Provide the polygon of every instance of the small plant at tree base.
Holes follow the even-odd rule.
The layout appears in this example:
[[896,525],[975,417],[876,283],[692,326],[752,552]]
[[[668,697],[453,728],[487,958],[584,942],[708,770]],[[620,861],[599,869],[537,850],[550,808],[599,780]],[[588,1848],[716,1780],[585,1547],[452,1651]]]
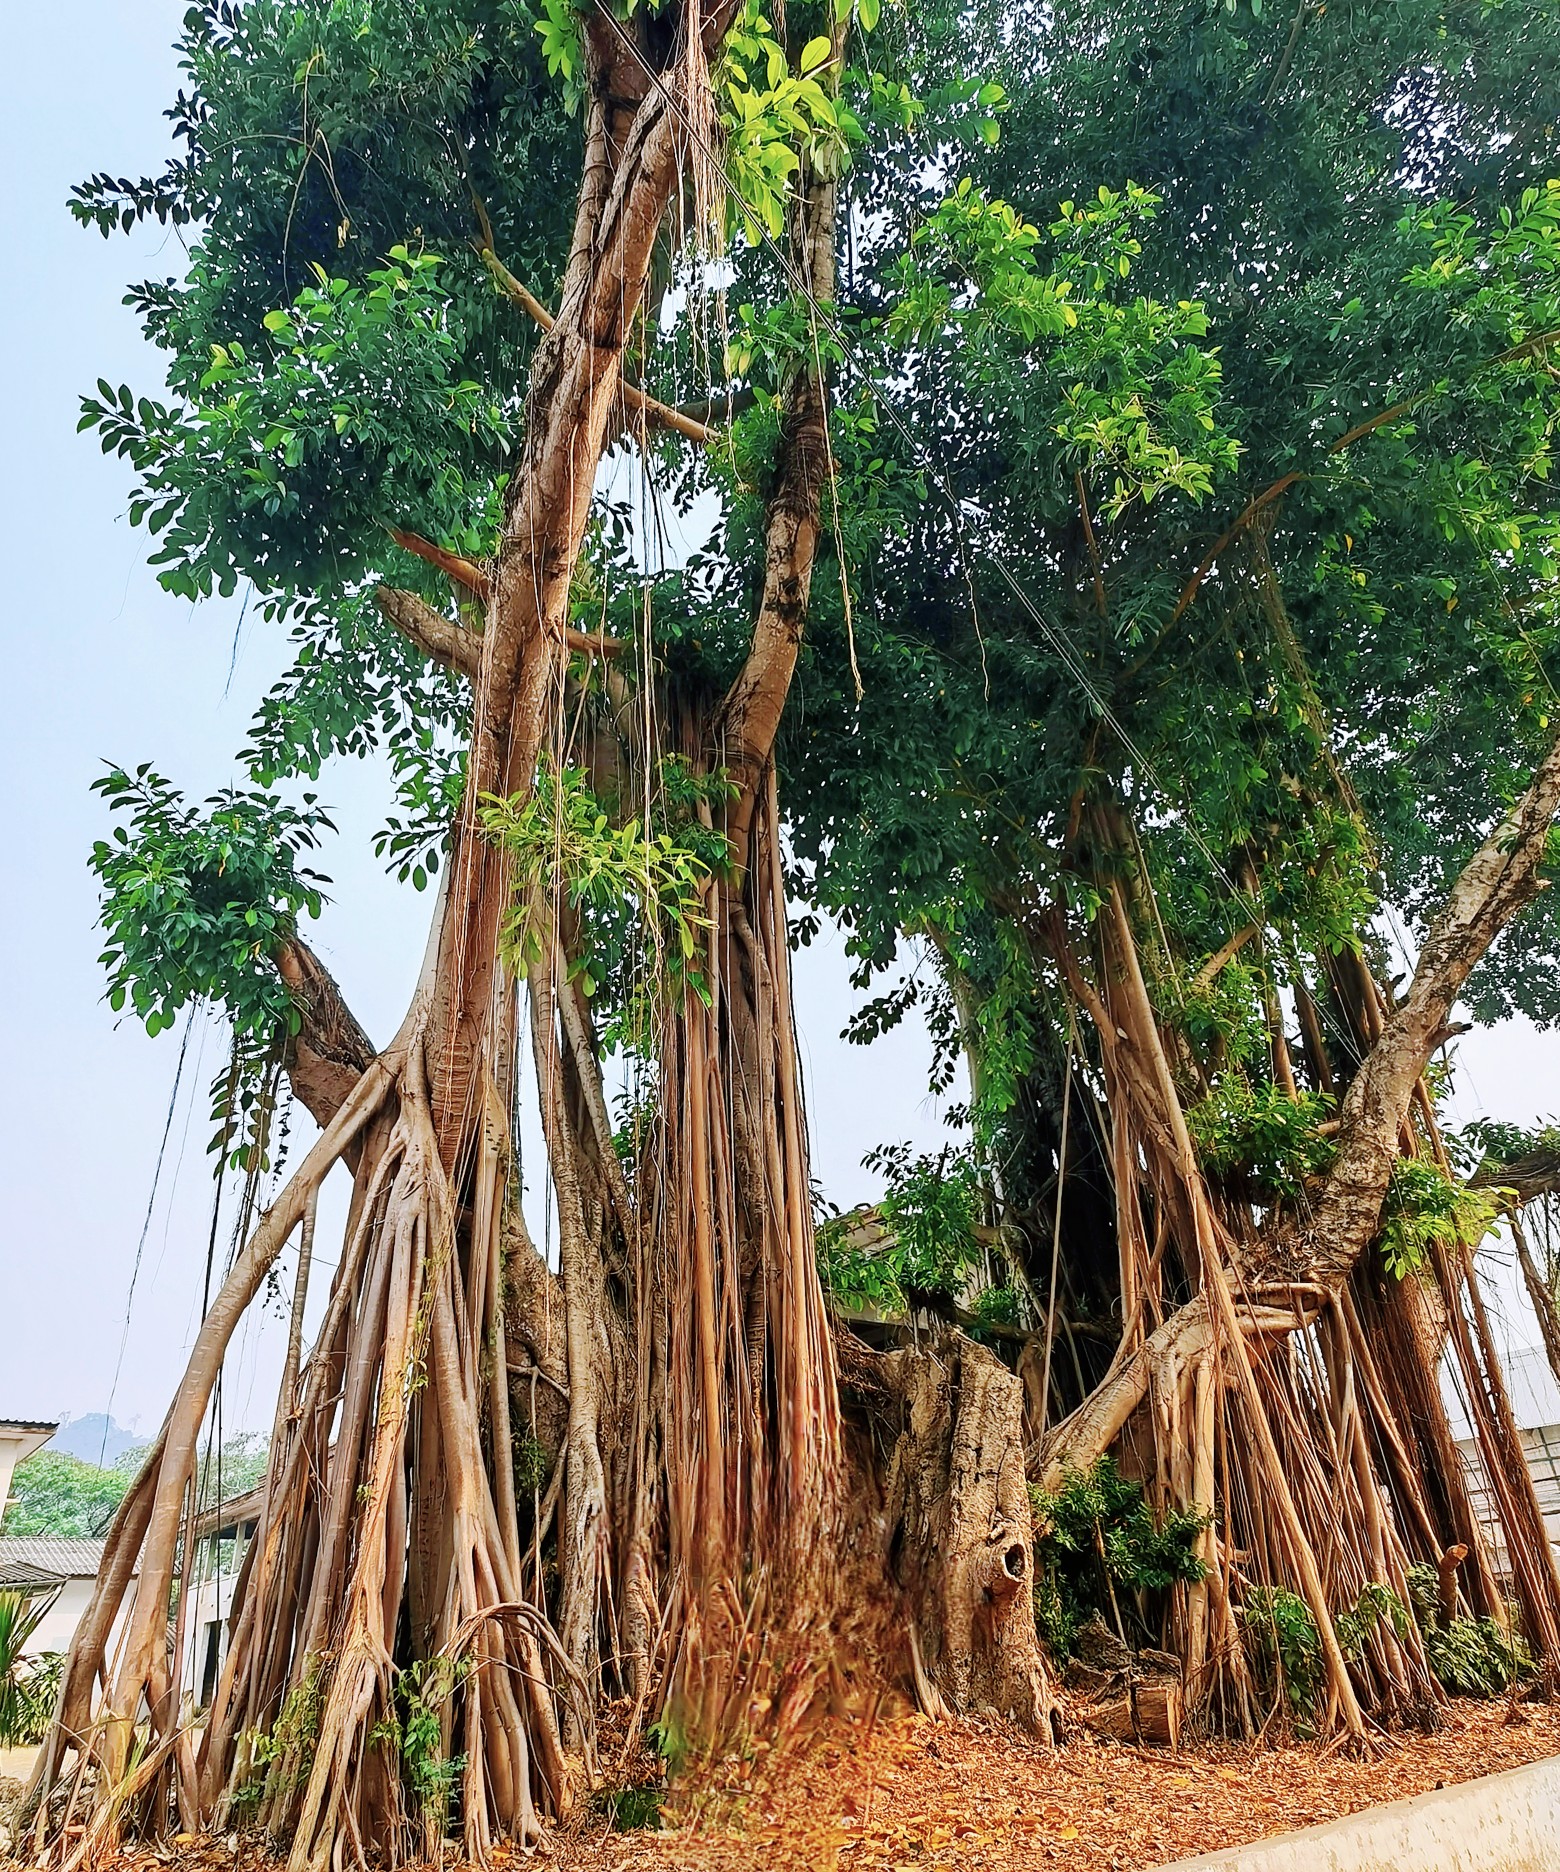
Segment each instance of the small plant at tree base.
[[1346,1657],[1355,1662],[1362,1654],[1366,1640],[1382,1622],[1389,1623],[1399,1641],[1407,1637],[1411,1619],[1408,1608],[1391,1588],[1380,1582],[1368,1582],[1352,1607],[1336,1615],[1334,1625],[1340,1647]]
[[468,1671],[466,1665],[442,1657],[414,1662],[401,1671],[395,1687],[399,1714],[382,1718],[369,1739],[397,1752],[407,1790],[429,1838],[441,1839],[448,1829],[450,1797],[458,1787],[466,1765],[465,1755],[445,1756],[443,1709]]
[[1032,1491],[1036,1525],[1036,1618],[1048,1646],[1059,1659],[1071,1653],[1079,1630],[1096,1611],[1116,1625],[1127,1612],[1149,1637],[1136,1596],[1203,1579],[1206,1567],[1194,1550],[1209,1517],[1198,1510],[1171,1510],[1156,1519],[1139,1485],[1122,1477],[1110,1457],[1103,1457],[1088,1471],[1069,1473],[1055,1492]]
[[[1324,1656],[1315,1620],[1305,1600],[1284,1588],[1258,1588],[1250,1594],[1240,1616],[1270,1690],[1282,1696],[1300,1733],[1308,1733],[1326,1681]],[[1412,1615],[1397,1594],[1382,1582],[1368,1582],[1352,1605],[1335,1614],[1333,1624],[1341,1651],[1351,1661],[1358,1661],[1371,1634],[1385,1621],[1400,1640],[1407,1637]]]
[[1283,1587],[1254,1589],[1241,1611],[1241,1622],[1250,1641],[1258,1668],[1270,1691],[1283,1699],[1300,1734],[1311,1734],[1313,1713],[1326,1677],[1321,1638],[1307,1601]]
[[296,1763],[291,1779],[293,1786],[305,1785],[312,1769],[322,1712],[329,1686],[328,1673],[316,1662],[304,1680],[288,1694],[277,1720],[269,1731],[251,1730],[243,1738],[248,1753],[249,1773],[234,1793],[235,1806],[252,1811],[262,1800],[272,1773],[291,1755]]
[[1415,1616],[1423,1633],[1427,1659],[1437,1680],[1449,1694],[1483,1698],[1497,1697],[1535,1676],[1535,1660],[1513,1621],[1507,1630],[1492,1618],[1455,1617],[1447,1623],[1441,1616],[1439,1582],[1434,1568],[1426,1564],[1410,1568],[1408,1579]]
[[687,1732],[680,1720],[673,1713],[668,1712],[647,1725],[645,1733],[649,1746],[665,1763],[669,1774],[675,1776],[687,1761],[690,1744]]
[[654,1785],[637,1785],[621,1788],[600,1790],[595,1799],[596,1806],[609,1817],[613,1830],[620,1832],[659,1828],[661,1823],[662,1790]]

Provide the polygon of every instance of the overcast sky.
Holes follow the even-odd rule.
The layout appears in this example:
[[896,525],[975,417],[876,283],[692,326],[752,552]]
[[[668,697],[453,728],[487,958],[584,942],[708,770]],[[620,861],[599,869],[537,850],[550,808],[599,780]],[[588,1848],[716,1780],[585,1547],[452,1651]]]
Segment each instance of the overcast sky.
[[[101,376],[155,394],[161,376],[120,299],[129,280],[181,270],[179,240],[157,228],[108,241],[74,224],[64,207],[71,184],[98,170],[134,176],[158,168],[168,147],[162,115],[178,82],[171,48],[184,0],[70,0],[9,10],[0,103],[7,277],[0,304],[7,663],[0,691],[0,795],[8,805],[0,943],[4,1075],[0,1077],[0,1417],[41,1417],[107,1410],[148,1432],[160,1421],[198,1319],[213,1187],[207,1157],[207,1087],[223,1060],[221,1033],[196,1026],[189,1039],[179,1097],[169,1112],[181,1032],[152,1041],[105,1006],[88,850],[107,818],[88,785],[104,763],[149,761],[197,798],[238,777],[233,760],[254,704],[285,661],[277,631],[243,616],[240,601],[192,607],[159,591],[125,517],[126,469],[75,432],[78,396]],[[841,1205],[871,1191],[858,1159],[874,1143],[907,1136],[933,1145],[947,1135],[924,1095],[925,1036],[910,1025],[865,1051],[836,1040],[852,1001],[837,941],[800,957],[797,994],[807,1060],[815,1174]],[[423,946],[430,903],[384,877],[367,843],[387,797],[381,773],[351,764],[328,772],[320,789],[342,831],[322,861],[335,899],[311,936],[372,1035],[386,1038],[399,1022]],[[1524,1120],[1559,1109],[1553,1038],[1512,1026],[1465,1040],[1456,1113]],[[280,1331],[261,1316],[235,1349],[225,1389],[225,1428],[268,1425]],[[1533,1325],[1502,1281],[1502,1308],[1522,1372]],[[164,1126],[164,1173],[134,1275]],[[68,59],[68,83],[40,81]]]

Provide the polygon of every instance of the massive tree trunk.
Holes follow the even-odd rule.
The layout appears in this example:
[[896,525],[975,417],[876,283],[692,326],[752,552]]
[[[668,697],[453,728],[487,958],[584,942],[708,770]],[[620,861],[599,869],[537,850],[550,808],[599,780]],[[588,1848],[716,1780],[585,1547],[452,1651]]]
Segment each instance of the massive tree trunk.
[[[325,1865],[346,1835],[395,1863],[441,1820],[430,1797],[418,1813],[393,1748],[411,1693],[436,1708],[447,1762],[462,1761],[457,1799],[467,1855],[484,1861],[497,1830],[528,1838],[540,1806],[562,1813],[573,1798],[559,1722],[589,1740],[591,1631],[603,1611],[599,1540],[559,1540],[563,1637],[551,1625],[540,1550],[554,1501],[533,1503],[522,1549],[510,1412],[504,1254],[515,1238],[507,1090],[515,1070],[515,998],[498,965],[498,933],[511,896],[504,854],[478,828],[481,796],[527,794],[562,691],[570,585],[620,381],[620,362],[667,206],[688,163],[683,120],[707,121],[707,68],[732,14],[725,5],[686,13],[674,48],[592,13],[587,26],[589,97],[584,177],[557,319],[539,353],[476,665],[467,788],[422,980],[402,1030],[360,1077],[364,1039],[300,944],[280,962],[307,1015],[290,1063],[299,1095],[320,1116],[340,1100],[322,1135],[240,1254],[210,1308],[160,1440],[114,1529],[98,1591],[77,1640],[38,1790],[45,1798],[69,1748],[100,1770],[86,1845],[167,1813],[170,1791],[186,1825],[210,1824],[240,1798],[291,1840],[294,1868]],[[261,1520],[215,1702],[200,1747],[179,1722],[179,1661],[166,1653],[166,1612],[181,1540],[187,1545],[197,1437],[232,1332],[336,1161],[352,1160],[354,1195],[324,1324],[272,1446]],[[554,1123],[554,1181],[569,1207],[563,1301],[569,1391],[568,1433],[547,1494],[564,1489],[572,1534],[600,1507],[601,1421],[589,1403],[601,1362],[588,1315],[601,1285],[583,1229],[579,1167]],[[531,1331],[535,1368],[551,1380],[557,1349],[545,1324]],[[413,1687],[399,1677],[406,1631],[426,1674]],[[125,1638],[110,1670],[106,1634],[126,1598]],[[552,1300],[551,1283],[531,1277],[537,1299]],[[451,657],[468,649],[449,626]]]
[[[531,1036],[561,1255],[554,1276],[525,1234],[512,1158],[510,1105],[519,1067],[517,993],[499,958],[515,888],[505,845],[482,832],[483,799],[527,800],[541,768],[564,763],[570,592],[603,447],[621,402],[621,359],[664,218],[694,159],[685,125],[709,122],[708,70],[734,10],[725,4],[630,28],[589,13],[586,160],[568,269],[530,383],[525,437],[495,563],[479,569],[429,550],[486,608],[480,633],[386,587],[384,616],[474,685],[466,787],[418,990],[398,1035],[377,1056],[316,957],[294,941],[276,959],[303,1018],[285,1065],[324,1133],[241,1251],[209,1310],[161,1437],[113,1527],[99,1587],[71,1654],[58,1721],[35,1782],[40,1846],[64,1819],[52,1792],[76,1753],[67,1805],[91,1793],[73,1861],[124,1833],[256,1816],[290,1846],[292,1872],[316,1872],[351,1850],[394,1864],[431,1848],[451,1821],[477,1864],[501,1834],[529,1841],[547,1814],[564,1815],[592,1770],[595,1707],[603,1692],[669,1699],[676,1719],[713,1744],[767,1672],[793,1715],[830,1657],[840,1487],[834,1366],[814,1258],[804,1112],[793,1025],[773,743],[799,652],[831,463],[822,370],[799,367],[787,385],[751,653],[721,704],[659,710],[681,738],[636,751],[647,766],[673,751],[730,774],[729,869],[710,880],[702,994],[662,1010],[656,1122],[630,1184],[607,1119],[599,1044],[573,972],[577,934],[564,901],[529,904],[540,953],[530,968]],[[181,1549],[189,1552],[197,1438],[234,1329],[291,1239],[311,1259],[318,1188],[337,1161],[354,1174],[347,1228],[312,1355],[290,1354],[256,1535],[235,1594],[229,1648],[203,1734],[180,1724],[180,1663],[167,1649],[166,1612]],[[817,299],[832,297],[836,184],[809,160],[794,191],[791,254]],[[960,1694],[1025,1703],[990,1664]],[[126,1639],[111,1662],[106,1638],[122,1606]]]
[[[854,1420],[858,1570],[892,1626],[921,1706],[931,1716],[992,1710],[1049,1737],[1054,1704],[1034,1622],[1033,1527],[1022,1453],[1023,1387],[997,1356],[956,1332],[932,1344],[875,1355],[856,1343],[845,1356],[842,1378]],[[886,1597],[877,1582],[880,1573],[890,1585]]]

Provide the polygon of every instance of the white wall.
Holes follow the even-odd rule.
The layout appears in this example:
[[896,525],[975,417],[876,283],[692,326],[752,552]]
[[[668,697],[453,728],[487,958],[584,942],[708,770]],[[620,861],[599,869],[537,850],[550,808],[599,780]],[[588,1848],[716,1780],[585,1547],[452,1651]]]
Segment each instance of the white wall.
[[58,1597],[34,1634],[28,1646],[28,1655],[68,1650],[76,1628],[89,1605],[95,1581],[89,1578],[68,1579]]

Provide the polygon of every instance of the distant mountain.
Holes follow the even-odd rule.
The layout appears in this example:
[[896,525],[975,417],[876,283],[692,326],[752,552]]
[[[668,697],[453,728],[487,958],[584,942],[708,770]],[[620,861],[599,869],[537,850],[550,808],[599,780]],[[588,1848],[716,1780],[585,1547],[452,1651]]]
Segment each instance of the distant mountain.
[[120,1425],[111,1417],[99,1412],[67,1420],[56,1433],[47,1448],[68,1454],[93,1465],[111,1467],[127,1452],[147,1447],[147,1439]]

